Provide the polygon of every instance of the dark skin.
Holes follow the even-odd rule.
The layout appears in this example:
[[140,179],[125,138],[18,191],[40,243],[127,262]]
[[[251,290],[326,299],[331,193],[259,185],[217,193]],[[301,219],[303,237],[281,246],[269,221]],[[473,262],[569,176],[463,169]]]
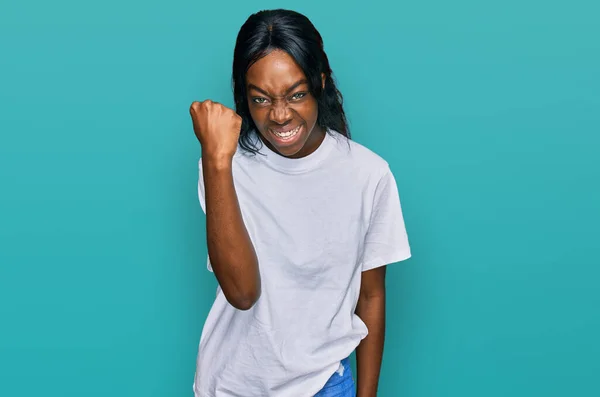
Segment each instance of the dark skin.
[[203,102],[194,102],[190,108],[195,133],[201,144],[202,152],[202,172],[205,189],[207,247],[214,273],[228,302],[239,310],[249,310],[259,298],[261,291],[261,282],[257,257],[243,220],[234,184],[232,170],[232,159],[237,147],[241,124],[241,118],[232,110],[220,104],[208,100]]
[[[211,101],[193,103],[190,109],[196,134],[201,144],[207,218],[207,243],[213,269],[226,298],[236,308],[247,311],[259,299],[261,285],[256,254],[242,219],[239,204],[232,179],[232,159],[235,151],[241,120],[234,111]],[[317,124],[318,108],[317,101],[311,94],[303,71],[287,53],[276,50],[257,61],[248,71],[246,77],[249,109],[262,141],[272,150],[288,158],[301,158],[314,152],[324,139],[325,131]],[[355,313],[364,321],[370,334],[361,342],[356,351],[357,361],[357,397],[375,397],[377,392],[384,342],[385,316],[385,266],[362,273],[361,288]],[[292,138],[282,138],[276,133],[293,134]],[[325,85],[325,76],[321,79]]]
[[383,353],[385,334],[385,308],[386,298],[385,287],[386,265],[362,273],[359,299],[355,312],[365,323],[369,331],[368,336],[362,340],[356,350],[357,366],[357,397],[376,397]]
[[[316,99],[310,94],[309,87],[303,71],[286,52],[274,50],[251,66],[246,75],[249,108],[251,116],[261,136],[262,141],[271,149],[285,157],[294,158],[301,158],[315,151],[321,143],[325,135],[324,129],[317,125],[318,107]],[[297,127],[302,127],[295,138],[289,143],[282,143],[272,131],[289,130]]]

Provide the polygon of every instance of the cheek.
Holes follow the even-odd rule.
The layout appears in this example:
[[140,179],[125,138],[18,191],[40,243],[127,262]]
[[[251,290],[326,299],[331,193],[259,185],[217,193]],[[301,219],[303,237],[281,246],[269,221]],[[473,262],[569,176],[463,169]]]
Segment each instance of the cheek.
[[260,128],[260,127],[263,123],[266,116],[266,112],[265,109],[256,108],[256,107],[249,106],[249,109],[250,115],[255,124]]
[[316,101],[308,101],[296,110],[299,114],[307,123],[312,124],[316,122],[318,114],[318,107]]

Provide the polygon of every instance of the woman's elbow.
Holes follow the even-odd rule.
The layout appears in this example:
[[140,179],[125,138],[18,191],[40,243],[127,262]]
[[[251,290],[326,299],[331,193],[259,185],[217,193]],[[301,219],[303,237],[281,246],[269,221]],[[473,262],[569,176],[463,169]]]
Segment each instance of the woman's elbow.
[[260,288],[256,288],[254,291],[250,291],[246,293],[238,294],[234,297],[227,297],[228,302],[234,307],[239,310],[245,311],[251,309],[259,299],[261,294]]

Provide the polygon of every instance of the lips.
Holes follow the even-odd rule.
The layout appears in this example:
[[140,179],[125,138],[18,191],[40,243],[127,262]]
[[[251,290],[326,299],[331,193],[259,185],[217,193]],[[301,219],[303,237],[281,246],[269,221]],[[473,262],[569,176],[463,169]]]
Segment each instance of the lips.
[[298,126],[294,127],[289,127],[286,129],[271,129],[271,131],[272,131],[279,134],[284,134],[289,132],[295,129],[300,127],[301,126]]
[[293,128],[279,129],[270,129],[271,133],[280,141],[284,142],[288,142],[289,141],[297,135],[301,129],[302,125]]

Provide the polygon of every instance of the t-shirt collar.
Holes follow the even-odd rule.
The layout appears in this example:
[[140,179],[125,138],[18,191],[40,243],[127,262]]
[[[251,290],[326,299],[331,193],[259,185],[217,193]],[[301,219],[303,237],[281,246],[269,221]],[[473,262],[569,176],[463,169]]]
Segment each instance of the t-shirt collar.
[[262,142],[258,136],[259,132],[253,131],[254,137],[258,142],[258,147],[260,147],[258,157],[274,168],[287,173],[301,173],[316,168],[328,155],[333,145],[334,137],[331,136],[332,132],[331,130],[327,130],[323,140],[316,150],[306,156],[299,158],[288,158],[272,150]]

